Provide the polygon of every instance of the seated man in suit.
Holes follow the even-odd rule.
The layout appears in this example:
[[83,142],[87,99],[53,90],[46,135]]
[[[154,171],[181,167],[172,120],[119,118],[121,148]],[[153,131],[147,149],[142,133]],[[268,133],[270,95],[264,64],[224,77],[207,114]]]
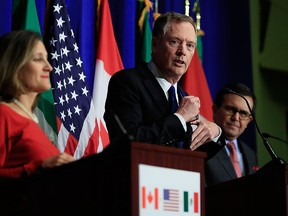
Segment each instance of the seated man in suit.
[[[206,166],[205,170],[206,174],[206,185],[208,186],[231,180],[236,178],[254,173],[256,170],[256,164],[257,162],[255,153],[249,146],[239,139],[239,137],[245,130],[247,126],[253,119],[246,102],[242,97],[228,90],[231,90],[239,94],[244,96],[247,100],[252,110],[255,109],[256,98],[255,96],[246,85],[239,83],[234,83],[225,86],[218,91],[215,98],[213,106],[213,112],[214,122],[220,126],[222,130],[222,134],[218,140],[219,144],[226,146],[218,152],[215,156],[206,161]],[[233,144],[235,147],[235,154],[233,150]]]
[[[186,92],[177,84],[183,74],[185,74],[193,56],[196,48],[197,38],[197,32],[195,23],[191,17],[181,14],[172,12],[168,12],[158,17],[155,22],[152,34],[152,60],[138,67],[130,69],[125,69],[114,74],[110,79],[105,107],[104,117],[109,134],[110,142],[112,143],[123,135],[123,131],[115,119],[116,115],[117,116],[128,134],[133,136],[134,140],[144,142],[161,145],[194,150],[200,146],[213,140],[217,141],[222,129],[213,122],[198,118],[199,114],[200,102],[199,98],[195,96],[188,96]],[[173,89],[177,92],[172,96],[169,89]],[[193,132],[191,125],[198,126]],[[172,105],[176,102],[176,108]],[[217,146],[216,141],[212,145]]]

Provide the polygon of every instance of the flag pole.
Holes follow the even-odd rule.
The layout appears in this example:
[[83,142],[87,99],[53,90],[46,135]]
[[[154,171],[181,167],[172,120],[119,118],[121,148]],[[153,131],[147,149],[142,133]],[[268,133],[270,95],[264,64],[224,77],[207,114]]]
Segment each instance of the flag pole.
[[156,14],[157,12],[158,14],[158,0],[155,0],[154,6],[155,4],[155,9],[154,9]]
[[196,24],[197,32],[198,36],[202,36],[204,35],[204,31],[202,30],[201,29],[201,18],[200,7],[199,0],[196,0],[194,3],[193,12],[195,12],[196,16]]
[[189,0],[185,0],[185,15],[189,16],[190,7],[190,3]]

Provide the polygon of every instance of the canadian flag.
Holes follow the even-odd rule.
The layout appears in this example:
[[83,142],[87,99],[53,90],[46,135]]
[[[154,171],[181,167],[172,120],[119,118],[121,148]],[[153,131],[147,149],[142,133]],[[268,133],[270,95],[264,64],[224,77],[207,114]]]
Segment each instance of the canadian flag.
[[208,84],[206,78],[204,70],[197,51],[196,50],[189,66],[187,71],[184,75],[182,79],[183,83],[183,87],[186,92],[190,95],[196,96],[199,97],[201,103],[200,112],[201,116],[205,118],[210,121],[213,121],[213,116],[212,107],[213,103]]
[[154,190],[147,190],[146,187],[142,187],[141,190],[141,200],[142,198],[141,205],[144,210],[149,204],[150,207],[152,204],[154,209],[159,209],[159,201],[158,192],[158,188],[154,188]]
[[94,105],[96,112],[96,123],[99,130],[99,144],[97,152],[100,152],[110,143],[106,126],[105,122],[103,117],[105,109],[105,104],[109,81],[112,75],[118,71],[124,68],[115,38],[114,33],[108,0],[100,0],[99,3],[100,10],[99,11],[99,26],[98,30],[99,34],[98,48],[97,52],[96,61],[95,75],[94,79],[93,96]]

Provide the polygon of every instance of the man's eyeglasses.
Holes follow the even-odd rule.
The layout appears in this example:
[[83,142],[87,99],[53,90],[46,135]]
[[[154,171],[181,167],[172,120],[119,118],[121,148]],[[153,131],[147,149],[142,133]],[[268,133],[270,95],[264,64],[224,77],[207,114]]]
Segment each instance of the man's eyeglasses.
[[226,105],[228,106],[223,106],[224,110],[226,115],[231,116],[235,115],[238,111],[239,115],[239,118],[242,120],[246,120],[252,115],[246,111],[242,110],[238,110],[237,108],[230,106]]

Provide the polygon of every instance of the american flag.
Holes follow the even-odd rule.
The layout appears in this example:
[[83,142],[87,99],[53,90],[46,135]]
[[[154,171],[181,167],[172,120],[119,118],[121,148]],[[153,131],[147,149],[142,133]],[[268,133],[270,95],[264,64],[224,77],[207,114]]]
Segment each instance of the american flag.
[[83,64],[79,52],[79,48],[76,42],[73,31],[71,28],[65,2],[64,0],[52,0],[50,6],[50,11],[49,18],[51,19],[49,29],[49,47],[48,49],[50,61],[53,67],[53,71],[51,74],[51,79],[56,110],[58,130],[58,147],[60,151],[64,151],[72,155],[77,159],[97,152],[98,144],[98,130],[95,123],[96,116],[94,106],[92,100],[91,93],[88,88],[85,72],[83,68]]
[[178,212],[179,210],[179,190],[173,189],[165,189],[163,190],[164,194],[163,205],[163,210],[165,211],[169,211]]

